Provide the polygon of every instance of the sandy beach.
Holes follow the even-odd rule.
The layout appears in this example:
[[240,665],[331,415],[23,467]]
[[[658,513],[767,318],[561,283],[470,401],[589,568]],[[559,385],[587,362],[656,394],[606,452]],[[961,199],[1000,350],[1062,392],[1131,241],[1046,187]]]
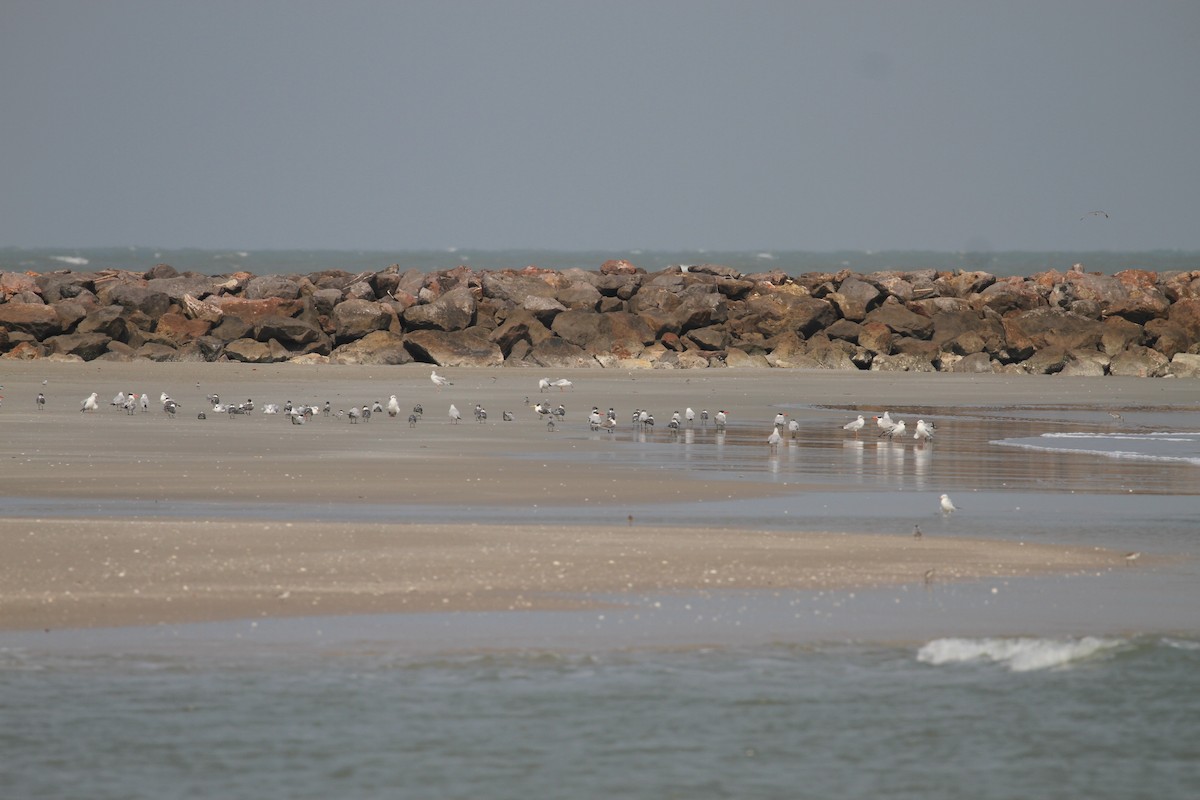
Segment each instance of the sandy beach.
[[[835,407],[837,421],[856,409],[920,409],[1036,403],[1099,415],[1107,408],[1194,407],[1194,387],[1185,381],[715,370],[575,373],[571,390],[538,395],[538,373],[514,370],[443,370],[455,383],[438,391],[423,365],[383,368],[182,364],[4,364],[2,480],[0,629],[26,630],[135,625],[269,617],[417,611],[568,609],[602,605],[621,595],[732,590],[786,591],[963,581],[1000,576],[1095,573],[1130,568],[1121,549],[1024,540],[1019,528],[1007,537],[963,536],[931,515],[919,540],[905,515],[873,531],[837,526],[788,525],[664,524],[654,508],[819,495],[828,484],[773,480],[770,468],[737,481],[674,461],[628,456],[632,410],[652,408],[659,422],[649,442],[669,442],[666,421],[685,406],[730,413],[730,439],[753,442],[753,458],[778,459],[764,441],[779,406]],[[263,414],[196,419],[210,393],[232,402],[330,404],[336,414],[299,426]],[[404,413],[352,425],[335,411],[387,399],[396,393]],[[592,406],[618,409],[621,435],[589,432],[585,417]],[[120,390],[150,393],[150,412],[128,415],[108,402]],[[567,406],[566,418],[551,433],[530,406],[540,400]],[[183,405],[175,419],[163,413],[157,398],[164,391]],[[100,394],[100,411],[80,413],[80,401],[94,390]],[[967,438],[929,445],[947,459]],[[713,435],[710,422],[689,450],[704,451]],[[414,428],[405,419],[418,402],[425,412]],[[820,436],[852,437],[823,421]],[[472,412],[477,402],[489,411],[486,422],[477,424]],[[465,419],[454,425],[446,413],[453,402]],[[787,454],[803,458],[804,433]],[[505,509],[499,521],[471,510]],[[38,391],[48,397],[44,411],[34,405]]]

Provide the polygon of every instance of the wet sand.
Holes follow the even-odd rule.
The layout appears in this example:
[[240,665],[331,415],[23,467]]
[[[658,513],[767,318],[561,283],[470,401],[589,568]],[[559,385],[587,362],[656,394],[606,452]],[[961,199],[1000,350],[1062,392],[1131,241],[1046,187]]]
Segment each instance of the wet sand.
[[[446,610],[572,609],[613,602],[613,595],[720,590],[800,590],[962,581],[987,577],[1080,573],[1129,568],[1120,550],[947,535],[913,537],[906,521],[891,535],[850,530],[760,530],[730,519],[679,527],[641,519],[655,505],[781,497],[830,487],[697,475],[669,462],[603,458],[614,443],[586,430],[587,410],[614,407],[625,432],[634,407],[654,410],[659,438],[673,409],[725,409],[744,437],[761,428],[763,445],[777,406],[798,403],[854,408],[984,406],[1037,402],[1091,410],[1194,406],[1194,385],[1186,381],[763,371],[557,372],[576,381],[573,390],[538,395],[536,371],[441,369],[455,385],[436,391],[426,364],[398,368],[227,364],[92,364],[4,364],[0,488],[0,629],[76,628],[288,616]],[[334,417],[295,427],[279,416],[195,418],[212,392],[225,401],[331,403],[335,411],[397,395],[403,413],[355,425]],[[150,412],[128,415],[108,405],[119,389],[151,394]],[[550,433],[525,400],[567,405],[567,419]],[[494,524],[466,512],[496,506],[529,516],[522,524]],[[88,511],[88,501],[135,501],[137,511],[118,515]],[[221,505],[221,513],[182,518],[170,509],[193,502]],[[177,419],[164,415],[156,398],[164,390],[183,405]],[[407,508],[440,507],[437,522],[406,520]],[[100,393],[100,411],[80,414],[79,402],[93,391]],[[535,511],[551,506],[566,523],[539,524]],[[265,503],[280,503],[264,521],[250,512]],[[476,402],[488,409],[487,423],[478,425],[471,414]],[[53,513],[25,514],[22,505],[35,500]],[[425,412],[414,428],[405,419],[416,402]],[[455,426],[445,412],[453,401],[465,418]],[[370,504],[376,517],[358,520],[355,509]],[[315,506],[333,510],[319,521],[308,518]],[[45,411],[35,410],[39,390],[48,396]]]

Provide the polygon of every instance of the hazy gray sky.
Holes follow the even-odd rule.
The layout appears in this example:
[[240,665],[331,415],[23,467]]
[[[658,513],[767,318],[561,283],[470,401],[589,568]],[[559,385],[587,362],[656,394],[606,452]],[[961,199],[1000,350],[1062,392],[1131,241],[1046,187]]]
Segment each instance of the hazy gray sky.
[[1077,250],[1200,249],[1200,6],[1199,2],[765,2],[585,1],[403,2],[0,0],[0,245],[384,249],[463,247],[504,248]]

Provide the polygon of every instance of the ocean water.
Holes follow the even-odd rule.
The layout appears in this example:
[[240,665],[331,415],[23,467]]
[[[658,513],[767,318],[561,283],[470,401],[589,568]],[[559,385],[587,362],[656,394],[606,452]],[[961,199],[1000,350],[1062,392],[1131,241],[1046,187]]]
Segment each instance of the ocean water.
[[915,647],[857,643],[589,652],[543,650],[411,656],[402,647],[346,642],[325,649],[281,644],[274,649],[37,654],[10,647],[0,650],[2,710],[0,782],[9,798],[375,798],[757,798],[1190,798],[1200,783],[1200,641],[1163,636],[1081,638],[936,638]]
[[110,268],[143,272],[162,262],[179,269],[215,275],[243,271],[259,274],[303,274],[335,268],[351,272],[378,271],[394,264],[427,272],[467,265],[477,269],[522,268],[531,265],[552,269],[580,268],[594,270],[609,259],[625,259],[651,272],[671,266],[705,263],[721,264],[747,273],[779,269],[791,274],[849,269],[861,272],[924,269],[986,271],[1000,276],[1027,275],[1051,269],[1065,271],[1080,262],[1089,270],[1109,274],[1129,268],[1163,271],[1200,269],[1200,252],[1166,250],[1135,252],[1022,252],[841,251],[835,252],[779,251],[628,250],[590,251],[449,249],[416,251],[302,250],[239,250],[176,249],[133,247],[101,248],[0,248],[0,270],[42,272],[58,270],[92,271]]
[[[625,427],[614,437],[564,425],[580,459],[791,486],[798,491],[747,502],[717,495],[699,504],[658,503],[633,509],[640,523],[686,523],[750,529],[908,532],[918,520],[932,543],[941,533],[1143,551],[1142,561],[1102,574],[831,591],[704,592],[608,598],[601,608],[580,612],[420,614],[248,621],[110,630],[0,633],[0,794],[6,798],[610,798],[1192,798],[1200,787],[1200,427],[1192,409],[1123,409],[1119,420],[1102,408],[1041,406],[922,409],[938,430],[929,446],[881,439],[869,428],[853,439],[839,427],[859,409],[796,404],[782,408],[803,423],[804,436],[767,449],[765,426],[748,423],[648,435]],[[168,510],[133,501],[63,503],[3,497],[6,513],[25,515],[162,515],[375,520],[395,517],[395,506],[179,504]],[[404,506],[407,519],[545,523],[611,521],[612,509]],[[935,501],[941,490],[952,493],[961,511],[943,516]],[[895,419],[918,410],[893,408]]]

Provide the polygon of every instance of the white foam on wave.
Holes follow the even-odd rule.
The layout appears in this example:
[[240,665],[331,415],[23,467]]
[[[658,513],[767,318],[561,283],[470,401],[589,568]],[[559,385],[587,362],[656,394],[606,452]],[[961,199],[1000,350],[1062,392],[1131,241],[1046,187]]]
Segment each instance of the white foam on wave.
[[[1200,455],[1186,453],[1200,447],[1200,433],[1186,432],[1161,432],[1141,434],[1107,434],[1064,432],[1043,433],[1036,441],[1017,439],[991,440],[988,444],[1045,452],[1065,453],[1100,456],[1107,458],[1200,465]],[[1183,445],[1173,449],[1184,450],[1184,454],[1159,453],[1115,448],[1117,442],[1145,444],[1152,447]],[[1097,443],[1094,447],[1057,445],[1048,443],[1042,444],[1039,440],[1073,442],[1089,441]],[[1109,442],[1115,443],[1113,448],[1102,447]]]
[[1126,644],[1125,640],[1089,636],[1077,639],[1013,638],[987,638],[983,639],[947,638],[933,640],[921,647],[917,654],[917,661],[935,666],[981,662],[996,663],[1004,666],[1013,672],[1023,672],[1070,668],[1074,663],[1106,654]]
[[50,259],[75,266],[86,266],[91,262],[86,258],[75,256],[51,256]]

